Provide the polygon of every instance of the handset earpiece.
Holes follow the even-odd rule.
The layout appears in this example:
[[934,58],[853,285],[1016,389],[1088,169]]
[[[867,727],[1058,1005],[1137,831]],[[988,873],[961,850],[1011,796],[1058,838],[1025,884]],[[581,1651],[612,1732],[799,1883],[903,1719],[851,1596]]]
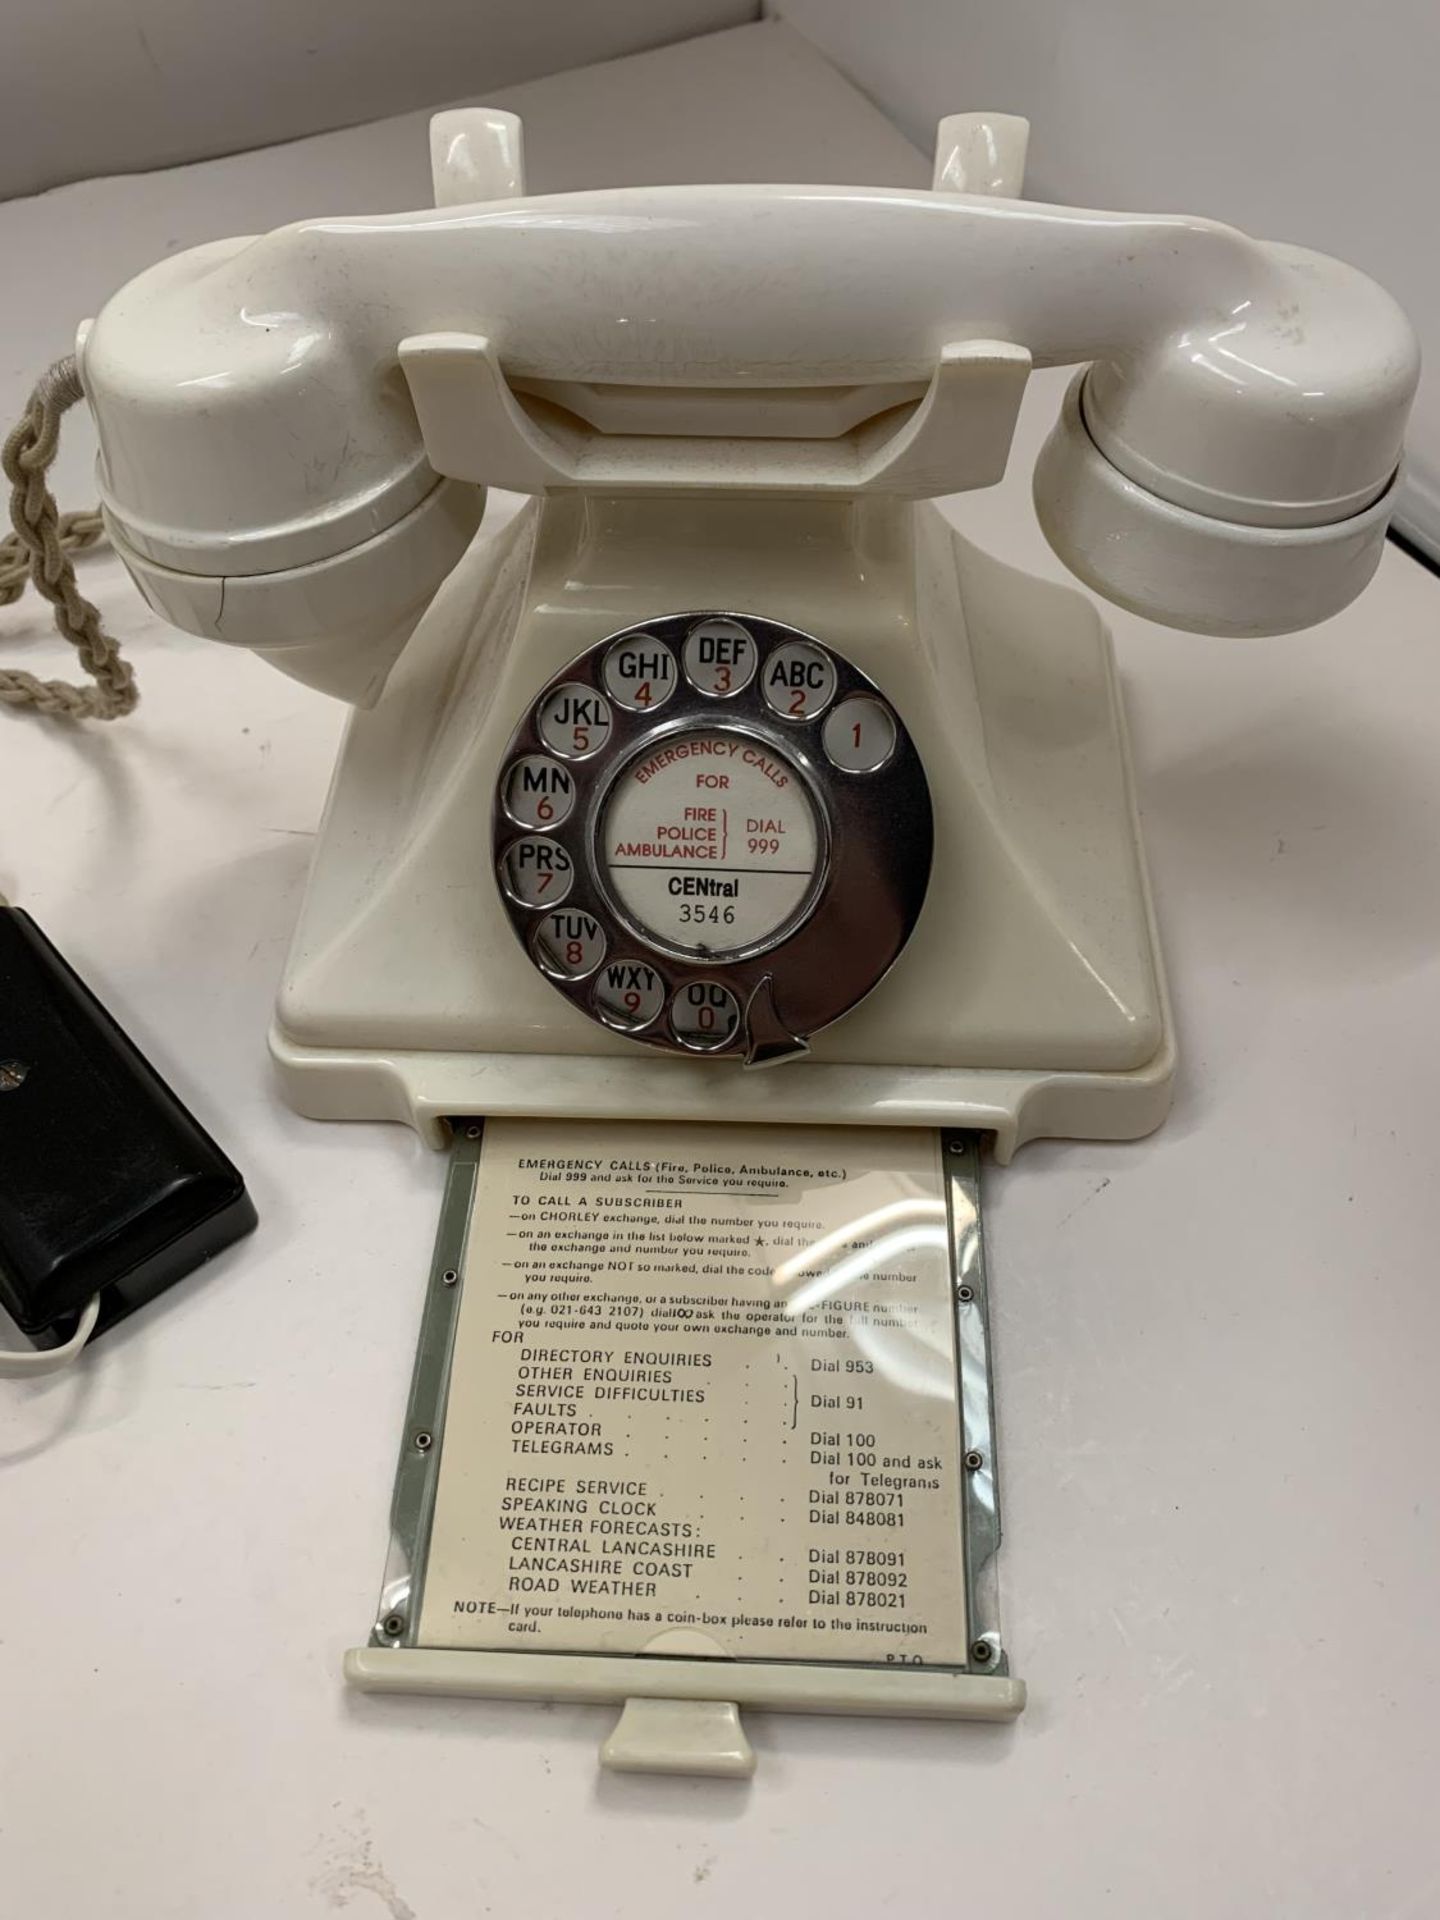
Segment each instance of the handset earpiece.
[[[1206,274],[1104,352],[1072,382],[1062,413],[1037,462],[1033,491],[1042,526],[1055,551],[1088,586],[1131,611],[1174,627],[1223,635],[1273,634],[1306,628],[1342,610],[1374,574],[1395,502],[1402,437],[1418,374],[1418,347],[1407,317],[1384,289],[1343,262],[1288,244],[1249,240],[1227,228],[1206,226],[1201,237],[1212,256]],[[1170,277],[1182,286],[1178,256]]]
[[1071,381],[1061,413],[1037,460],[1033,481],[1034,502],[1042,529],[1054,552],[1083,583],[1115,605],[1164,625],[1218,636],[1257,637],[1305,629],[1337,613],[1357,597],[1377,569],[1394,503],[1397,475],[1360,512],[1319,525],[1251,524],[1218,518],[1172,502],[1129,477],[1102,452],[1087,425],[1084,408],[1088,369]]

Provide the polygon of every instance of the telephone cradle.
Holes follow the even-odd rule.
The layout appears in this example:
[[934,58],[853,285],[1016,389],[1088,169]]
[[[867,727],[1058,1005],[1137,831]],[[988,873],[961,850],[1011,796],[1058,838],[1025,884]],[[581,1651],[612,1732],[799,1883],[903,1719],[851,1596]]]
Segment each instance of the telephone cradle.
[[[1119,605],[1198,632],[1259,635],[1309,625],[1349,602],[1378,564],[1418,361],[1408,322],[1381,288],[1338,262],[1194,218],[1104,214],[1019,200],[1027,125],[1002,115],[959,115],[941,124],[933,191],[827,187],[656,187],[525,197],[518,121],[491,109],[457,109],[432,124],[435,210],[313,222],[180,253],[139,276],[80,331],[79,368],[99,432],[101,501],[109,534],[153,608],[188,631],[244,647],[353,705],[270,1040],[288,1099],[314,1117],[405,1119],[438,1144],[462,1114],[959,1125],[993,1131],[1002,1158],[1035,1134],[1135,1138],[1165,1117],[1176,1056],[1109,637],[1089,598],[1002,565],[951,529],[933,499],[999,479],[1031,365],[1080,365],[1034,476],[1040,524],[1072,572]],[[529,496],[519,513],[477,536],[488,486]]]

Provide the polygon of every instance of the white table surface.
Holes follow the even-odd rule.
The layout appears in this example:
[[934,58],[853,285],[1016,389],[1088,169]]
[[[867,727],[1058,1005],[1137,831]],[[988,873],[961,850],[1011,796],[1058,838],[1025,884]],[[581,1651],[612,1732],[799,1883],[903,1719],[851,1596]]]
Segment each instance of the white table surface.
[[[444,1163],[398,1126],[317,1126],[289,1115],[271,1084],[263,1036],[343,713],[252,660],[158,628],[109,558],[84,568],[140,668],[145,705],[129,723],[75,732],[0,711],[0,874],[244,1166],[263,1219],[258,1236],[105,1340],[73,1376],[0,1391],[0,1908],[13,1915],[286,1920],[344,1909],[402,1920],[777,1912],[1422,1919],[1440,1911],[1436,1463],[1440,1285],[1433,1103],[1440,1072],[1440,583],[1394,549],[1361,603],[1317,633],[1256,643],[1195,640],[1114,615],[1185,1062],[1172,1120],[1136,1146],[1034,1145],[988,1181],[1007,1542],[1001,1564],[1006,1637],[1032,1703],[1014,1729],[748,1716],[761,1767],[753,1786],[600,1776],[594,1758],[612,1711],[357,1697],[341,1686],[340,1655],[367,1631],[385,1547],[390,1481]],[[537,186],[668,177],[926,179],[905,143],[782,28],[762,27],[519,90]],[[0,337],[0,400],[9,418],[33,374],[112,287],[167,248],[312,212],[419,205],[427,194],[423,116],[160,175],[87,184],[0,208],[10,287]],[[1034,381],[1007,483],[953,504],[957,520],[999,554],[1057,576],[1028,507],[1028,467],[1064,381]],[[60,664],[35,606],[3,616],[0,657]],[[63,460],[68,499],[88,499],[83,427]]]

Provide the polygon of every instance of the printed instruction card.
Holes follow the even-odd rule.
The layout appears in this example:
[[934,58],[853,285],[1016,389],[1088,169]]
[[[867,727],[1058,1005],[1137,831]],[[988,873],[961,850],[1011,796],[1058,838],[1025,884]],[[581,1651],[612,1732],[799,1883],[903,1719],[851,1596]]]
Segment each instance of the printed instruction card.
[[951,1240],[940,1136],[924,1130],[496,1121],[487,1122],[470,1221],[417,1644],[421,1646],[577,1653],[700,1653],[743,1658],[963,1666],[967,1651]]

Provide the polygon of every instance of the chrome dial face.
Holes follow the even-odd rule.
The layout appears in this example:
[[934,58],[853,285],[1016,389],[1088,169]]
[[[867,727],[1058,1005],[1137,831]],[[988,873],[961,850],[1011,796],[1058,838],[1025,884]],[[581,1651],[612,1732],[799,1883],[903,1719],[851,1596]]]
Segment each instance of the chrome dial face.
[[883,692],[832,647],[783,623],[744,613],[699,611],[658,616],[600,641],[542,687],[512,737],[497,780],[491,851],[500,894],[518,936],[547,980],[593,1020],[647,1044],[691,1055],[740,1056],[755,1065],[803,1051],[807,1036],[847,1012],[885,975],[915,926],[929,880],[933,833],[928,784],[907,730]]

